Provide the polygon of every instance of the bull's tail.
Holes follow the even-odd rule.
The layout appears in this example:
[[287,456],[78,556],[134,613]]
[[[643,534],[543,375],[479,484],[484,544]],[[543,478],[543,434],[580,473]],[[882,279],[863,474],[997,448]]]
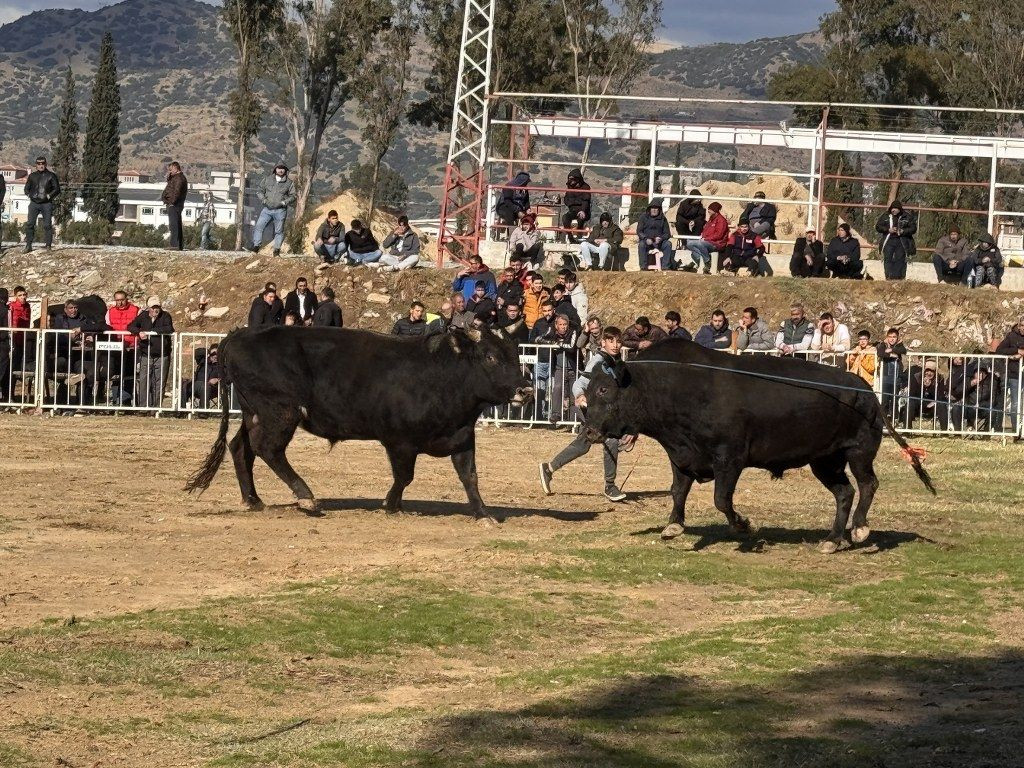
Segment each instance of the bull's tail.
[[887,415],[881,414],[885,428],[900,448],[903,454],[911,464],[915,472],[921,481],[932,494],[936,495],[937,491],[928,472],[923,466],[921,460],[921,451],[912,447],[896,429]]
[[227,434],[229,427],[229,422],[231,395],[231,388],[226,380],[222,378],[221,387],[221,419],[217,438],[203,464],[187,481],[184,488],[188,493],[197,492],[201,493],[208,488],[216,474],[223,460],[227,446]]

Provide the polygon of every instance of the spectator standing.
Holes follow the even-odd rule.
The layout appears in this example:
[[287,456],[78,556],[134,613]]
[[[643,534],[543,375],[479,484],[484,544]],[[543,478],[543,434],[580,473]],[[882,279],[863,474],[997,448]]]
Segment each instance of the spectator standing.
[[694,341],[704,347],[710,349],[725,350],[732,347],[733,339],[726,315],[720,308],[713,312],[709,323],[701,327],[695,336]]
[[541,317],[543,304],[550,300],[550,294],[543,284],[543,278],[539,273],[533,272],[530,277],[530,286],[524,297],[523,310],[524,319],[527,326],[532,330],[537,321]]
[[605,212],[600,215],[598,226],[592,227],[589,235],[580,245],[580,257],[584,268],[600,269],[610,271],[614,265],[614,257],[622,244],[624,235],[620,227],[613,223],[612,217],[609,213]]
[[524,288],[522,283],[517,277],[517,271],[515,267],[510,266],[505,268],[499,281],[496,288],[496,305],[499,310],[511,304],[521,307],[524,296]]
[[769,351],[775,349],[775,335],[764,320],[759,318],[757,309],[753,307],[747,307],[743,311],[736,337],[736,350]]
[[899,422],[908,430],[917,418],[924,418],[933,429],[937,424],[943,432],[948,427],[949,404],[947,397],[947,386],[942,376],[937,373],[936,361],[929,360],[924,363],[923,368],[916,371],[910,376],[905,403],[900,415]]
[[707,213],[703,204],[702,197],[699,189],[695,188],[690,190],[690,196],[681,201],[677,209],[675,224],[678,235],[686,241],[699,239],[707,218]]
[[512,303],[508,303],[499,314],[498,327],[519,346],[528,342],[530,330],[526,325],[521,313],[519,305]]
[[810,349],[830,353],[848,352],[851,346],[851,339],[849,329],[845,324],[837,323],[831,313],[826,312],[821,315],[813,336]]
[[790,272],[793,277],[804,278],[825,276],[825,270],[826,260],[824,246],[821,240],[817,238],[815,230],[809,228],[803,237],[796,239],[790,263]]
[[385,238],[381,247],[387,251],[379,260],[380,270],[394,272],[403,271],[414,267],[419,263],[421,246],[418,235],[410,228],[408,216],[402,215],[398,217],[396,228]]
[[512,254],[524,262],[528,262],[533,269],[539,269],[543,261],[543,243],[541,234],[536,225],[536,216],[532,213],[525,213],[512,231],[509,240],[509,247]]
[[1024,359],[1024,317],[1020,317],[1015,326],[1011,328],[995,350],[996,354],[1008,356],[1004,370],[1006,375],[1002,378],[1005,382],[1011,408],[1011,423],[1015,436],[1019,435],[1018,426],[1018,416],[1020,405],[1019,391],[1021,374],[1021,364]]
[[174,250],[184,250],[184,238],[182,222],[182,214],[188,191],[188,182],[178,162],[170,162],[167,167],[166,184],[161,196],[161,200],[164,204],[167,212],[169,232],[169,249]]
[[590,316],[587,321],[586,327],[579,336],[577,344],[585,360],[589,360],[592,355],[597,353],[601,348],[601,342],[603,330],[601,320],[596,316]]
[[789,355],[809,349],[814,336],[814,324],[806,317],[803,305],[799,303],[793,303],[790,309],[790,318],[784,321],[776,337],[776,348],[784,355]]
[[108,329],[119,334],[115,337],[122,342],[123,351],[104,352],[98,361],[101,379],[109,384],[109,399],[115,404],[124,405],[129,403],[135,377],[137,338],[128,332],[130,326],[140,314],[140,308],[129,301],[125,291],[119,290],[113,294],[113,305],[108,308],[104,320]]
[[913,212],[905,210],[898,200],[890,204],[889,209],[878,218],[875,229],[881,237],[878,248],[883,261],[883,267],[886,280],[905,280],[908,260],[917,252],[913,235],[917,232],[917,217]]
[[881,371],[882,396],[881,401],[884,415],[892,420],[896,416],[895,409],[896,395],[903,386],[905,379],[903,360],[907,353],[905,346],[901,343],[899,330],[895,328],[889,328],[886,333],[885,340],[877,345],[877,356]]
[[306,277],[301,277],[296,280],[295,289],[287,294],[284,304],[284,310],[286,314],[294,312],[297,316],[300,324],[307,326],[311,325],[313,316],[317,308],[318,304],[315,294],[309,290]]
[[669,338],[680,338],[687,341],[693,341],[692,337],[688,330],[682,326],[680,314],[674,310],[666,312],[665,319],[665,330]]
[[[571,385],[575,378],[578,351],[577,347],[578,333],[566,316],[561,314],[556,314],[550,326],[543,336],[538,339],[537,343],[552,347],[547,351],[550,360],[549,373],[550,378],[551,406],[548,412],[549,423],[554,424],[569,418],[571,404],[565,396],[566,384]],[[541,380],[540,366],[538,366],[538,380]],[[541,395],[547,387],[540,386]]]
[[501,192],[495,211],[499,219],[505,226],[510,227],[516,225],[521,217],[526,214],[530,207],[530,198],[528,189],[531,179],[529,173],[522,171],[515,175]]
[[937,279],[939,283],[949,282],[967,284],[973,276],[973,265],[968,248],[968,241],[962,235],[958,227],[953,226],[946,235],[940,237],[933,250],[932,262],[936,272]]
[[826,263],[832,277],[842,279],[863,279],[863,265],[859,240],[852,236],[850,226],[844,223],[838,225],[836,235],[829,243],[827,251]]
[[711,252],[720,252],[727,245],[729,236],[729,228],[727,220],[721,213],[722,204],[716,201],[707,206],[709,218],[702,230],[700,239],[687,241],[687,247],[691,254],[692,264],[685,267],[686,271],[696,272],[702,263],[704,274],[711,274]]
[[251,250],[255,253],[260,250],[265,229],[272,221],[274,226],[274,237],[273,256],[279,256],[284,237],[284,227],[288,209],[297,199],[294,183],[288,176],[288,167],[283,163],[277,163],[270,175],[265,176],[260,182],[256,189],[257,198],[262,207],[254,228]]
[[667,334],[661,327],[652,325],[648,317],[641,316],[622,334],[621,341],[622,346],[631,350],[644,350],[656,342],[667,338]]
[[[566,183],[568,190],[565,195],[563,201],[568,209],[562,218],[562,229],[583,230],[591,217],[591,186],[585,181],[581,169],[576,168],[569,171]],[[579,239],[575,232],[566,232],[569,243],[578,243]]]
[[425,307],[420,301],[413,301],[410,306],[409,312],[407,317],[399,319],[393,327],[391,334],[398,336],[422,336],[427,335],[427,324],[424,318]]
[[138,336],[138,387],[136,404],[155,409],[161,408],[168,375],[170,371],[170,355],[172,350],[174,329],[170,314],[163,312],[159,298],[154,296],[148,300],[146,312],[139,315],[130,325],[128,330]]
[[582,328],[582,320],[575,308],[567,292],[565,285],[559,284],[552,288],[551,297],[557,314],[566,316],[574,329],[578,330]]
[[278,301],[276,289],[269,284],[260,296],[254,299],[250,309],[247,324],[249,328],[259,328],[283,324],[283,305],[279,312],[275,306]]
[[331,287],[327,286],[321,290],[320,301],[313,314],[312,321],[312,325],[316,327],[330,327],[343,328],[343,317],[341,307],[335,302],[335,292]]
[[483,281],[485,285],[485,295],[494,300],[497,296],[497,285],[493,274],[488,267],[484,265],[480,256],[474,255],[469,258],[467,265],[458,272],[452,284],[453,291],[461,292],[467,302],[472,298],[478,281]]
[[554,302],[549,298],[542,303],[540,315],[530,329],[529,342],[535,344],[541,343],[540,339],[544,337],[553,325],[556,315]]
[[345,242],[345,231],[337,211],[332,209],[328,212],[327,217],[318,229],[314,242],[314,252],[326,263],[336,263],[342,259],[348,251]]
[[37,220],[41,215],[44,240],[44,248],[48,250],[52,248],[52,238],[53,234],[52,219],[53,200],[60,194],[61,188],[57,175],[48,169],[46,157],[38,156],[35,160],[35,170],[28,175],[24,187],[24,193],[29,201],[25,230],[26,238],[25,253],[31,253]]
[[530,281],[529,275],[532,270],[526,266],[525,261],[522,255],[515,252],[509,253],[509,268],[512,269],[514,276],[520,283],[524,291],[528,289]]
[[[2,213],[5,208],[6,186],[6,181],[4,177],[0,174],[0,216],[2,216]],[[1,238],[0,242],[2,242]]]
[[584,286],[579,282],[578,275],[574,272],[570,272],[565,275],[563,282],[565,287],[566,296],[570,301],[576,315],[582,322],[589,317],[589,300]]
[[649,257],[650,251],[657,251],[661,253],[661,267],[665,270],[671,270],[676,268],[673,247],[668,222],[662,211],[662,205],[656,201],[652,200],[643,214],[639,217],[636,227],[636,232],[638,239],[638,258],[641,270],[646,270],[654,267],[653,257]]
[[865,381],[870,387],[874,388],[874,377],[877,365],[877,351],[871,344],[869,331],[861,330],[858,334],[857,345],[847,357],[847,370]]
[[752,233],[758,236],[775,240],[775,224],[777,217],[777,209],[775,205],[766,201],[766,195],[762,190],[754,193],[752,201],[746,206],[740,218],[748,221]]
[[983,233],[979,238],[979,242],[971,256],[973,271],[972,287],[981,287],[985,285],[990,285],[996,288],[1000,287],[1003,270],[1003,264],[1002,255],[991,234]]
[[466,311],[474,317],[485,321],[487,325],[492,324],[496,318],[496,307],[495,300],[486,294],[487,286],[484,281],[478,280],[475,285],[474,292],[470,298],[466,303]]
[[[572,390],[575,406],[582,411],[586,408],[585,390],[594,372],[600,370],[612,376],[621,350],[621,342],[618,328],[610,327],[602,332],[601,350],[590,357],[584,373],[573,383]],[[621,441],[613,438],[606,439],[603,445],[604,491],[606,498],[614,502],[625,501],[626,495],[616,486],[617,462],[620,448],[630,450],[637,436],[624,436]],[[581,430],[569,445],[548,463],[541,463],[539,467],[541,484],[545,494],[550,495],[552,478],[555,472],[589,452],[591,445]]]
[[12,393],[13,376],[11,352],[11,332],[5,329],[9,327],[9,310],[8,305],[9,293],[6,288],[0,288],[0,402],[8,402]]
[[754,276],[760,274],[760,260],[766,250],[760,237],[752,232],[746,220],[741,219],[737,229],[730,237],[726,247],[719,252],[718,271],[730,271],[741,277]]
[[347,265],[367,265],[378,262],[382,256],[380,245],[369,228],[359,218],[351,221],[351,229],[346,233],[344,241],[348,255],[346,261]]
[[[8,319],[9,327],[13,329],[28,329],[31,325],[31,307],[28,301],[26,289],[22,286],[16,286],[14,290],[14,298],[8,306]],[[32,361],[34,357],[31,346],[25,342],[27,334],[25,331],[12,330],[11,335],[12,363],[12,370],[19,371],[25,370]]]
[[216,210],[212,196],[212,193],[208,190],[202,191],[202,205],[197,214],[197,221],[200,225],[200,241],[199,246],[200,250],[209,250],[212,244],[211,237],[212,229],[215,223],[216,215]]

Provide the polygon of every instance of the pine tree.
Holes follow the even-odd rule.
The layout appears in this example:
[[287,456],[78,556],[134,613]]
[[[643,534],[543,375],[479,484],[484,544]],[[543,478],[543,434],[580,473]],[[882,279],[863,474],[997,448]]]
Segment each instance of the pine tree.
[[99,64],[96,73],[87,118],[82,167],[83,185],[83,202],[86,211],[93,220],[114,222],[118,209],[117,176],[121,150],[119,132],[119,119],[121,107],[116,68],[116,54],[111,33],[107,32],[103,37],[100,48]]
[[649,184],[650,175],[649,168],[651,157],[651,146],[649,142],[643,142],[641,146],[635,164],[639,169],[635,170],[631,190],[632,195],[629,210],[629,221],[636,221],[648,206]]
[[672,177],[670,193],[673,197],[673,203],[676,202],[675,197],[681,195],[681,171],[677,169],[682,166],[682,141],[676,145],[675,158],[675,165],[677,170],[673,172]]
[[78,171],[78,148],[79,130],[75,84],[73,72],[69,64],[65,72],[65,87],[61,107],[57,134],[51,146],[51,161],[53,170],[60,179],[61,193],[54,202],[53,219],[58,226],[62,226],[72,220],[77,189]]

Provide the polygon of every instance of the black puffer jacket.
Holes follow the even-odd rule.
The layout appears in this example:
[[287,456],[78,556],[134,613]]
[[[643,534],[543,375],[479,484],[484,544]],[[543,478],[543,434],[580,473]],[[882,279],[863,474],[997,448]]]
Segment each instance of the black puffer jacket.
[[[683,200],[678,207],[675,222],[677,233],[681,236],[694,236],[699,237],[707,219],[706,211],[701,198],[697,195]],[[698,191],[692,190],[691,196]]]

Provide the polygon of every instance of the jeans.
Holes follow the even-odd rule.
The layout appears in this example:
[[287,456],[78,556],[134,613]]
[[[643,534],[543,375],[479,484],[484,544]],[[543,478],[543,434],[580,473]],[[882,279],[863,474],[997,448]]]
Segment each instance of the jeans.
[[[607,270],[611,267],[610,250],[610,243],[606,241],[596,245],[584,240],[580,245],[580,253],[581,259],[595,269]],[[593,259],[597,255],[597,260]]]
[[253,240],[253,247],[258,248],[262,243],[263,232],[268,224],[272,221],[274,225],[274,250],[280,250],[284,237],[284,225],[287,213],[287,208],[269,209],[264,207],[261,211],[254,227]]
[[638,241],[638,257],[641,269],[647,269],[654,264],[649,259],[649,255],[651,251],[660,251],[662,255],[661,262],[662,269],[667,270],[671,270],[676,268],[674,260],[674,252],[672,243],[670,239],[665,239],[658,244],[652,245],[648,245],[645,240]]
[[420,258],[418,253],[406,256],[387,254],[381,256],[378,263],[382,265],[394,268],[397,271],[403,271],[415,267],[419,262]]
[[315,247],[315,251],[326,263],[337,263],[347,252],[347,247],[342,241],[335,243],[322,242]]
[[167,379],[170,371],[170,359],[157,355],[140,357],[139,364],[136,405],[156,409],[161,408]]
[[702,262],[705,268],[710,269],[711,261],[711,252],[717,252],[719,248],[712,243],[702,240],[688,241],[687,248],[691,253],[691,257],[695,265],[700,266]]
[[183,205],[166,205],[168,219],[169,233],[169,248],[173,250],[183,250],[184,245],[183,240],[182,214],[183,210]]
[[199,249],[204,250],[209,250],[211,245],[211,240],[210,236],[212,228],[212,222],[207,221],[202,223],[201,228]]
[[[550,463],[551,470],[556,471],[565,466],[572,461],[585,455],[589,452],[592,444],[586,440],[582,430],[567,447],[554,457]],[[604,475],[606,488],[615,484],[619,449],[619,441],[615,439],[609,439],[604,441],[602,448]]]
[[367,265],[381,260],[382,254],[380,250],[375,250],[370,252],[361,254],[349,251],[348,257],[360,264]]
[[26,246],[31,246],[33,242],[34,238],[37,217],[42,215],[42,224],[44,239],[44,245],[48,247],[52,245],[52,203],[48,202],[42,203],[30,202],[28,208],[28,215],[25,228],[26,236]]

